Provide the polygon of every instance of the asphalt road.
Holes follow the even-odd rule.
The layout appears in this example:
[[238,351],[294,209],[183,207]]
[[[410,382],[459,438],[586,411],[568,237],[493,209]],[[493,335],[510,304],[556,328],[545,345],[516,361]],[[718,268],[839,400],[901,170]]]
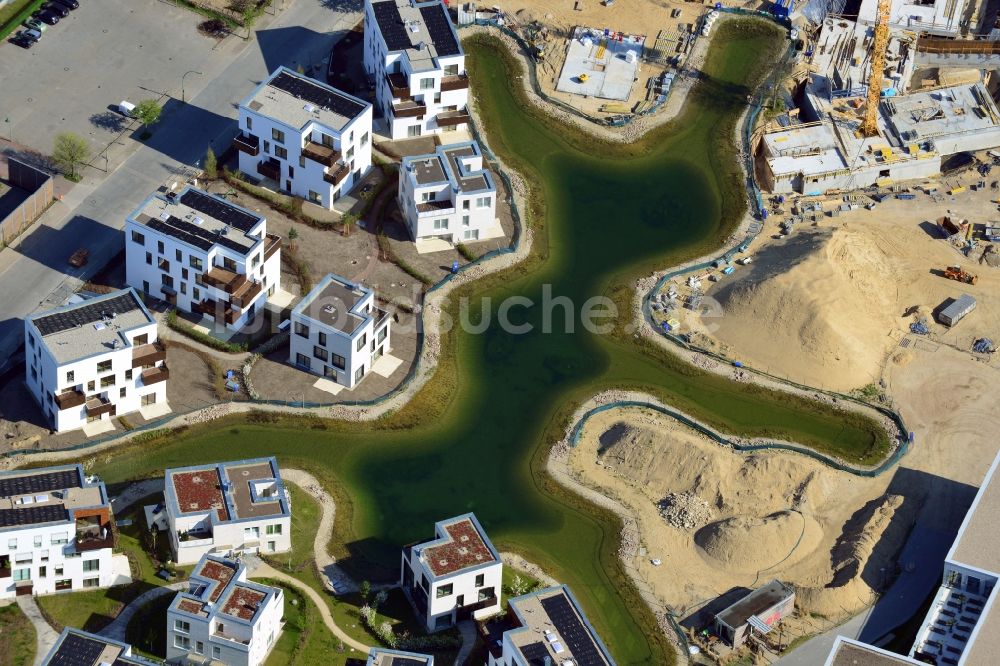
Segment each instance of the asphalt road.
[[[193,171],[211,143],[221,153],[236,133],[237,104],[272,70],[282,64],[295,68],[317,66],[317,76],[322,76],[332,43],[361,19],[360,2],[335,0],[286,0],[286,9],[275,17],[265,17],[250,42],[232,37],[200,66],[201,76],[190,76],[186,82],[187,104],[171,98],[166,101],[163,116],[150,140],[139,145],[117,170],[106,176],[93,169],[62,201],[55,203],[20,242],[0,254],[0,365],[23,344],[23,318],[37,309],[55,306],[122,248],[124,217],[159,186],[178,180],[182,170]],[[82,269],[72,269],[65,261],[79,246],[90,249],[90,263]],[[179,81],[172,95],[180,96]]]

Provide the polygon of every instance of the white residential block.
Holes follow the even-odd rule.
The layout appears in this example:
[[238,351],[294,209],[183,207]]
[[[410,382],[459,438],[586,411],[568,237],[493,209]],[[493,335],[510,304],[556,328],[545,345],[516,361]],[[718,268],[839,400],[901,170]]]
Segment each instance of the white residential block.
[[437,147],[436,153],[403,158],[398,183],[399,206],[411,237],[415,240],[438,238],[452,242],[475,242],[499,224],[496,217],[496,187],[491,173],[483,167],[483,160],[479,144],[473,141]]
[[360,284],[355,284],[329,273],[300,302],[292,311],[289,362],[307,371],[327,378],[349,388],[354,388],[371,370],[372,364],[391,350],[390,326],[391,320],[388,312],[375,306],[374,292]]
[[62,632],[51,649],[41,662],[41,666],[157,666],[161,663],[152,661],[132,654],[132,645],[73,628],[67,627]]
[[278,189],[302,198],[328,209],[342,196],[351,191],[371,168],[372,105],[337,89],[281,66],[241,102],[239,109],[239,127],[241,131],[234,143],[239,152],[239,169],[247,175],[272,181]]
[[448,628],[467,618],[481,619],[500,612],[500,593],[502,581],[502,561],[473,513],[463,515],[436,523],[434,539],[404,548],[402,554],[400,584],[429,632]]
[[166,402],[166,383],[169,373],[165,362],[167,350],[158,342],[156,322],[132,289],[125,289],[27,317],[25,323],[26,385],[55,431],[62,432],[78,428],[89,422],[104,420],[139,410],[142,406]]
[[131,580],[126,577],[119,581],[113,564],[111,510],[104,483],[86,478],[81,464],[0,473],[0,599],[12,599],[18,594],[41,595],[104,587]]
[[392,140],[466,129],[469,121],[468,106],[468,81],[465,68],[465,57],[457,34],[445,7],[441,1],[395,0],[365,0],[364,39],[364,64],[370,79],[374,82],[376,106],[388,125],[388,134]]
[[179,193],[153,194],[128,216],[125,228],[126,282],[136,290],[162,300],[184,312],[205,314],[231,330],[237,330],[254,320],[280,284],[280,237],[267,233],[265,217],[188,185]]
[[167,658],[169,663],[207,663],[231,666],[256,666],[263,664],[282,631],[284,602],[282,590],[248,581],[246,567],[238,561],[207,555],[201,559],[190,577],[188,590],[177,595],[167,611]]
[[291,547],[291,511],[276,459],[265,458],[170,469],[165,472],[165,507],[170,540],[177,564],[191,564],[211,553],[231,556],[241,553],[286,553]]

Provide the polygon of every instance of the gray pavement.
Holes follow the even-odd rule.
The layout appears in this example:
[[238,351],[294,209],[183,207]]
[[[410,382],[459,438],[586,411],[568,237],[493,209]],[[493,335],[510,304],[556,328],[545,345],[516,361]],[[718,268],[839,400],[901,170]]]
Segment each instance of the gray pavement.
[[36,647],[35,666],[39,666],[52,648],[60,635],[50,626],[41,613],[33,596],[29,595],[23,595],[16,598],[17,604],[35,628],[36,634]]
[[[10,248],[0,250],[0,279],[5,287],[0,293],[0,364],[23,343],[23,317],[41,307],[58,304],[59,298],[46,301],[52,292],[70,293],[121,249],[124,217],[157,187],[179,179],[178,173],[186,169],[193,172],[210,144],[220,153],[236,133],[237,103],[278,64],[325,72],[325,61],[335,40],[360,20],[360,1],[296,0],[274,18],[266,15],[250,41],[229,37],[207,57],[197,48],[199,75],[189,76],[186,83],[187,104],[180,103],[180,76],[175,81],[159,80],[151,86],[169,93],[162,118],[150,140],[140,145],[131,138],[123,139],[133,153],[110,175],[88,168],[83,181],[50,208],[33,229]],[[29,131],[50,134],[54,130],[31,116],[40,110],[10,108],[16,139],[34,146],[38,140],[21,135]],[[158,26],[179,9],[155,0],[129,0],[128,6],[139,5],[131,12],[157,12],[154,21]],[[90,249],[90,263],[82,269],[71,269],[66,263],[70,254],[81,246]],[[186,42],[173,43],[172,30],[161,41],[186,64]],[[18,59],[24,52],[6,43],[0,62]],[[0,69],[5,91],[17,89]],[[118,19],[113,12],[102,12],[106,24]],[[109,99],[116,101],[126,95],[117,90]],[[126,36],[116,48],[126,49],[129,42]],[[89,100],[87,112],[94,107],[95,100]],[[57,38],[60,25],[50,31]],[[93,65],[110,66],[87,59]],[[78,84],[68,81],[70,89]],[[89,5],[76,11],[88,11]]]

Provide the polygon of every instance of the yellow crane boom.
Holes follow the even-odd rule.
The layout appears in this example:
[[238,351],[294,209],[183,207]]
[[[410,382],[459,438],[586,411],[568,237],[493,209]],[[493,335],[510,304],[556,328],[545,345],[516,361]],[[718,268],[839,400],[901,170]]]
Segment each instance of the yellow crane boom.
[[870,64],[871,68],[867,96],[867,105],[861,129],[862,135],[870,137],[878,135],[877,118],[889,36],[889,26],[890,0],[878,0],[877,13]]

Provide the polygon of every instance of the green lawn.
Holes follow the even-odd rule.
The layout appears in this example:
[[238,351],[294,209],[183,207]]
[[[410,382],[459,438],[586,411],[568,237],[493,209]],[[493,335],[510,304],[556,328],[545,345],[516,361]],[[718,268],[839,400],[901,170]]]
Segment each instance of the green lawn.
[[142,606],[126,627],[126,642],[130,643],[136,651],[144,655],[162,659],[166,658],[166,620],[167,610],[175,597],[175,594],[166,594]]
[[0,653],[0,666],[31,666],[34,662],[36,650],[36,633],[32,624],[16,604],[0,607]]

